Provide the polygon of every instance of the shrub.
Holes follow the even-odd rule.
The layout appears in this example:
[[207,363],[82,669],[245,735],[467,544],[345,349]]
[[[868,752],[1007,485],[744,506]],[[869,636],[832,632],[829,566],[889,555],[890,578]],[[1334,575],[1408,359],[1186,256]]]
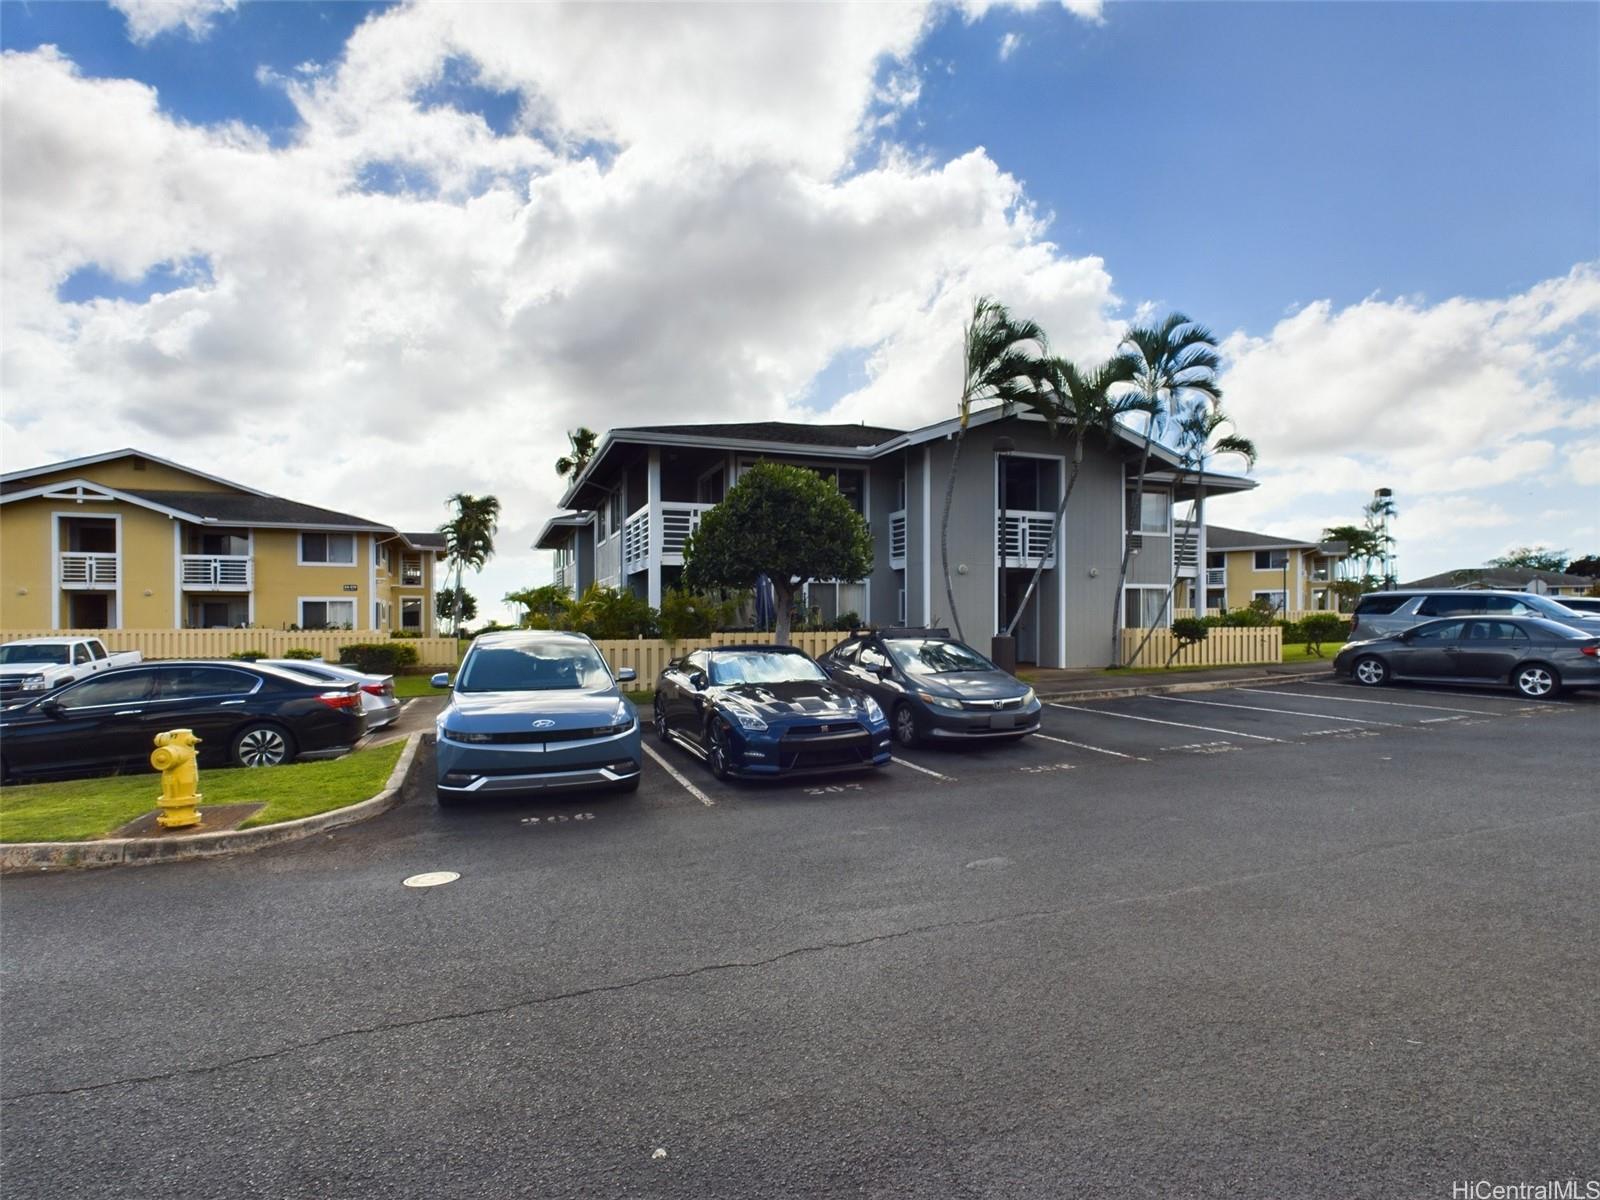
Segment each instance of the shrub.
[[297,647],[286,650],[282,657],[286,659],[310,661],[320,659],[321,655],[317,651],[306,648]]
[[1206,619],[1190,617],[1174,619],[1170,627],[1175,643],[1166,665],[1170,665],[1182,650],[1188,646],[1204,641],[1208,637],[1211,626]]
[[659,616],[656,610],[630,590],[609,588],[591,585],[579,599],[569,617],[568,627],[598,640],[654,636],[657,632]]
[[1214,618],[1220,627],[1233,628],[1254,628],[1271,626],[1274,622],[1271,610],[1253,602],[1250,607],[1226,611],[1218,618]]
[[254,662],[267,656],[266,652],[258,649],[252,649],[233,653],[228,657],[233,660],[250,662]]
[[850,611],[838,615],[831,628],[835,631],[853,631],[861,626],[861,619],[858,613]]
[[393,639],[416,639],[424,636],[419,630],[407,630],[397,629],[390,632],[389,636]]
[[709,636],[714,630],[725,627],[737,614],[740,605],[737,600],[718,599],[715,595],[691,592],[683,589],[673,588],[664,593],[659,614],[659,626],[661,637],[672,642],[689,638],[703,638]]
[[391,641],[383,643],[369,643],[350,645],[340,648],[339,663],[367,673],[393,674],[405,667],[416,665],[418,661],[418,653],[415,647]]
[[1350,633],[1351,623],[1347,618],[1335,613],[1318,613],[1307,617],[1299,623],[1304,631],[1309,650],[1318,657],[1322,657],[1322,642],[1336,639],[1341,641]]

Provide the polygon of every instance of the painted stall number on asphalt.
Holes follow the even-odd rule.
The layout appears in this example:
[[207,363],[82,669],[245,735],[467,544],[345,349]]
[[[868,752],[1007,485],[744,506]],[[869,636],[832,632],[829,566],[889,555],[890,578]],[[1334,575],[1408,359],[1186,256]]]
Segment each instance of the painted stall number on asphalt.
[[1039,774],[1068,771],[1074,769],[1074,764],[1060,763],[1024,766],[1017,768],[1024,773]]
[[1202,754],[1217,754],[1237,750],[1237,746],[1231,743],[1223,741],[1194,743],[1164,748],[1165,751],[1184,752]]
[[555,815],[543,817],[531,817],[521,819],[521,824],[533,826],[543,825],[551,825],[559,823],[590,821],[595,820],[595,814],[590,812],[570,815]]
[[859,782],[842,784],[827,785],[805,788],[805,794],[810,795],[836,794],[851,791],[858,792],[864,790]]

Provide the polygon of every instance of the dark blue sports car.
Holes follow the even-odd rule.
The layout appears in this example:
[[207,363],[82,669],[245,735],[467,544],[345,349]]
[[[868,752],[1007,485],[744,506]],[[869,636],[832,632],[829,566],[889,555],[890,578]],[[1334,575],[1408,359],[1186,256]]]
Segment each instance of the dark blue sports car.
[[811,658],[796,648],[777,646],[738,646],[695,651],[668,664],[657,681],[653,710],[655,732],[664,741],[678,745],[703,760],[719,779],[771,777],[869,770],[890,762],[889,722],[874,699],[834,683]]

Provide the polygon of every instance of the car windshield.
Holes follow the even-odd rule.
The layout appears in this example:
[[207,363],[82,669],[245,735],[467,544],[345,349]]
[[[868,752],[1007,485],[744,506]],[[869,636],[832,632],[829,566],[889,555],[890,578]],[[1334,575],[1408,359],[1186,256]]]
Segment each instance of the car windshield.
[[828,677],[819,667],[803,654],[778,651],[764,651],[713,655],[710,661],[711,683],[718,685],[759,684],[820,681]]
[[895,639],[885,642],[898,667],[911,675],[935,675],[947,673],[997,670],[994,664],[963,644],[955,641],[932,639]]
[[581,643],[537,643],[472,648],[454,688],[459,692],[533,691],[594,689],[612,686],[612,678],[604,662],[591,646]]
[[69,647],[64,644],[12,645],[0,646],[0,664],[23,664],[64,665],[69,662]]

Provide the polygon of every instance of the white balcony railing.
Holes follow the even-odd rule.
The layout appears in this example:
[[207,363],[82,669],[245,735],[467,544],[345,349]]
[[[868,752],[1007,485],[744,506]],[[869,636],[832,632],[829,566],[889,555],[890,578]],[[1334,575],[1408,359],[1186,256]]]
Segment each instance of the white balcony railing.
[[906,564],[907,540],[907,515],[905,510],[898,510],[889,515],[889,536],[891,569],[903,569]]
[[253,566],[250,556],[182,555],[181,560],[181,581],[185,590],[213,591],[250,590],[253,579]]
[[59,577],[62,588],[87,589],[114,589],[118,582],[118,555],[103,553],[64,552],[59,554]]
[[1221,587],[1225,586],[1226,580],[1226,568],[1208,568],[1206,572],[1206,587]]
[[714,505],[701,503],[663,502],[660,507],[662,532],[662,543],[661,550],[664,562],[670,565],[681,564],[684,546],[690,534],[696,530],[704,513]]
[[[1055,566],[1056,555],[1051,547],[1051,532],[1055,519],[1054,512],[1012,510],[1002,513],[996,510],[997,550],[1003,564],[1010,567],[1037,567],[1043,557],[1045,568]],[[1047,549],[1052,551],[1045,557]]]
[[646,505],[633,513],[625,520],[622,533],[622,559],[624,573],[631,573],[648,570],[650,554],[650,507]]

